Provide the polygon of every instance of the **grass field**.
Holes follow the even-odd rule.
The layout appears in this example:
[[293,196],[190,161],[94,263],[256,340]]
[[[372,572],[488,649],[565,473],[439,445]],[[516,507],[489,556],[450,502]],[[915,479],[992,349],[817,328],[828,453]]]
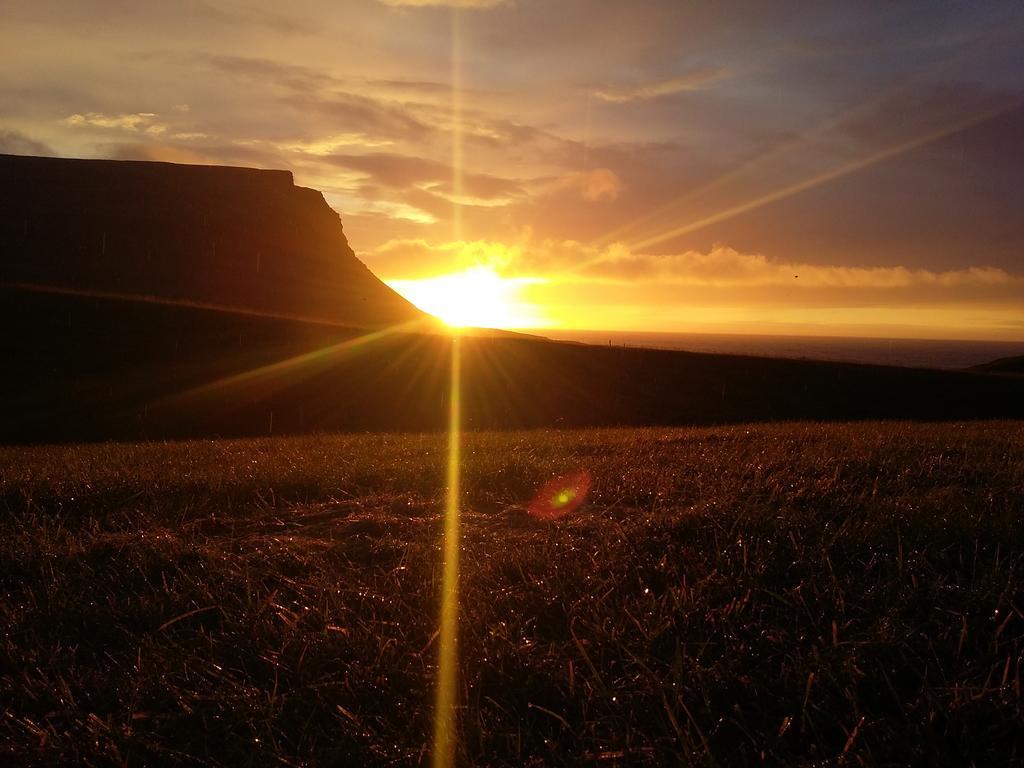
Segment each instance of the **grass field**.
[[[1024,526],[1024,423],[931,424],[881,423],[468,434],[464,443],[459,762],[504,766],[579,764],[1012,765],[1024,761]],[[416,765],[429,763],[446,456],[444,435],[356,435],[234,441],[0,448],[0,757],[4,764],[187,765]],[[564,519],[540,523],[524,507],[545,479],[582,468],[595,479],[587,505]]]

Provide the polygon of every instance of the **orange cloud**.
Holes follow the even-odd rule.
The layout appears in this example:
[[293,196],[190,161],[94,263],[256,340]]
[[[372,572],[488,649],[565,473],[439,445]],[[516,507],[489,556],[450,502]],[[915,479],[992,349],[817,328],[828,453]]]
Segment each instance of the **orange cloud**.
[[581,197],[590,202],[604,202],[617,200],[624,186],[619,176],[613,171],[607,168],[598,168],[588,171],[570,173],[556,180],[548,189],[552,191],[563,189],[575,189],[579,191]]

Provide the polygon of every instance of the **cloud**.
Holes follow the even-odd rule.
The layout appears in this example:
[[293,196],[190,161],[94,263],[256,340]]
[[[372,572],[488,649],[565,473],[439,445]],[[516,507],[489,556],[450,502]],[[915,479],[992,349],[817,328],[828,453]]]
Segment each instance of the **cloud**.
[[[392,153],[379,152],[360,155],[349,155],[339,154],[327,155],[324,159],[334,165],[364,173],[381,185],[397,189],[419,188],[454,199],[455,194],[452,185],[453,172],[450,165],[429,159]],[[517,181],[481,173],[468,173],[463,175],[460,202],[473,204],[473,198],[484,201],[507,200],[524,192]]]
[[724,68],[711,68],[692,72],[682,76],[650,83],[627,86],[615,86],[598,89],[594,93],[598,98],[607,102],[620,103],[653,99],[678,93],[703,89],[730,76],[729,71]]
[[618,175],[613,171],[607,168],[599,168],[588,171],[572,173],[565,176],[555,182],[552,189],[577,189],[584,200],[591,202],[614,201],[619,197],[624,185]]
[[402,220],[420,225],[436,223],[438,219],[433,213],[421,206],[411,205],[405,202],[380,199],[364,199],[351,211],[357,215],[381,216],[393,220]]
[[432,132],[432,128],[418,118],[404,104],[346,91],[351,83],[328,72],[317,68],[285,63],[265,58],[222,55],[208,55],[201,59],[207,66],[235,77],[256,82],[263,88],[270,86],[281,89],[287,93],[278,97],[280,101],[301,115],[300,124],[309,124],[310,116],[316,115],[327,118],[334,127],[343,126],[349,135],[360,133],[375,138],[419,138]]
[[[127,29],[151,27],[170,35],[181,34],[183,29],[192,31],[195,22],[205,23],[211,20],[229,33],[244,29],[277,35],[314,34],[322,31],[322,26],[308,14],[298,17],[291,17],[258,8],[259,3],[241,3],[236,0],[191,0],[187,2],[151,3],[131,2],[127,0],[90,0],[86,3],[72,2],[59,2],[7,3],[5,9],[5,22],[9,11],[13,21],[24,20],[42,22],[52,29],[64,24],[80,31],[83,25],[94,25],[110,28]],[[218,40],[224,40],[224,35],[218,34]]]
[[31,138],[20,131],[0,129],[0,153],[5,154],[40,156],[54,156],[55,152],[47,145]]
[[1024,277],[991,266],[974,266],[960,269],[939,271],[900,266],[870,267],[813,264],[771,260],[760,254],[746,254],[720,244],[706,252],[694,251],[666,255],[634,254],[620,243],[601,249],[574,241],[547,239],[535,242],[528,234],[515,243],[507,244],[489,240],[431,243],[421,239],[389,241],[369,253],[373,265],[382,267],[390,278],[424,277],[474,266],[488,266],[508,277],[551,277],[570,282],[598,281],[624,283],[651,283],[721,289],[786,288],[796,291],[813,289],[870,290],[886,292],[921,289],[1010,288],[1024,287]]
[[869,267],[820,264],[770,259],[763,255],[744,253],[720,244],[705,252],[693,251],[662,255],[633,253],[620,243],[601,249],[570,241],[549,241],[530,249],[528,259],[521,267],[532,269],[564,271],[568,274],[620,281],[655,281],[694,286],[721,288],[787,287],[796,290],[819,288],[895,290],[926,287],[947,288],[1024,285],[1024,278],[995,267],[979,266],[940,271],[909,268],[901,265]]
[[297,91],[308,92],[343,85],[344,81],[324,71],[310,67],[285,63],[265,58],[223,55],[205,55],[200,60],[215,69],[229,74],[266,83],[271,83]]
[[[449,98],[453,89],[450,83],[435,81],[393,79],[370,79],[367,84],[373,87],[431,95],[443,95]],[[462,88],[463,93],[467,92]]]
[[99,128],[132,131],[143,131],[151,135],[159,135],[166,131],[167,126],[156,121],[157,114],[148,112],[126,113],[110,115],[94,112],[76,113],[64,118],[61,122],[66,125],[74,127],[83,127],[90,126]]
[[374,138],[364,133],[357,132],[335,134],[308,139],[302,139],[286,141],[250,140],[243,142],[254,145],[264,143],[283,151],[322,157],[336,153],[340,148],[353,147],[376,148],[393,144],[393,140]]
[[586,258],[587,249],[582,247],[582,273],[608,278],[632,280],[667,280],[681,284],[715,287],[748,287],[789,286],[795,289],[821,288],[874,289],[901,289],[923,287],[955,288],[969,286],[1004,286],[1024,283],[1024,278],[1013,276],[1004,270],[987,266],[976,266],[955,270],[937,271],[896,266],[865,267],[838,265],[824,265],[772,260],[760,254],[746,254],[724,246],[716,246],[707,252],[693,251],[664,255],[634,254],[617,245]]
[[375,273],[383,279],[420,279],[434,277],[475,267],[488,267],[500,273],[508,270],[521,259],[521,247],[490,240],[458,241],[431,243],[424,239],[396,239],[379,246],[365,256]]
[[487,9],[506,4],[510,0],[377,0],[383,4],[394,7],[418,8],[431,7],[446,7],[476,9]]
[[326,160],[335,165],[365,173],[379,183],[389,187],[400,188],[412,186],[418,182],[435,181],[451,175],[450,167],[442,163],[424,158],[382,152],[363,155],[337,154],[327,156]]
[[231,27],[237,27],[241,25],[261,26],[275,32],[287,35],[296,34],[313,34],[317,29],[314,22],[308,19],[302,20],[250,7],[237,10],[225,8],[211,2],[196,2],[192,0],[191,6],[192,10],[199,10],[214,20]]

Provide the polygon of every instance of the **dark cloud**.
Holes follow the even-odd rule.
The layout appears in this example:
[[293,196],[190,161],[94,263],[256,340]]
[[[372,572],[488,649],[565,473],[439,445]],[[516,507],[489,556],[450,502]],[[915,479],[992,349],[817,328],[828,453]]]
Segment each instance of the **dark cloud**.
[[420,140],[434,133],[435,129],[402,106],[355,94],[338,92],[328,95],[321,95],[297,93],[284,97],[279,100],[297,113],[329,119],[335,125],[349,131],[360,131],[372,137],[412,141]]

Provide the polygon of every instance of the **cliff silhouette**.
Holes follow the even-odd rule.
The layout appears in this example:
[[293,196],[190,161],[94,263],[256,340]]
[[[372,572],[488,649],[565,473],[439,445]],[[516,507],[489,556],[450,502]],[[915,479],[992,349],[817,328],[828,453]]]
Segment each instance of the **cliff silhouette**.
[[2,282],[219,305],[231,308],[367,327],[386,325],[427,317],[372,274],[349,247],[338,214],[329,207],[319,191],[296,186],[289,171],[129,161],[77,160],[0,155],[0,278]]

